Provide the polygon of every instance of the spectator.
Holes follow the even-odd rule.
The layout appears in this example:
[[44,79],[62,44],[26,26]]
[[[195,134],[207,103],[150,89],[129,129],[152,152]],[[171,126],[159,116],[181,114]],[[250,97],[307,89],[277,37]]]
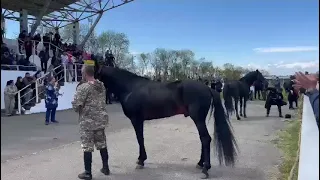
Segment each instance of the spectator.
[[34,43],[35,45],[34,49],[35,47],[35,54],[38,54],[37,49],[38,45],[41,41],[41,37],[40,33],[37,33],[33,38],[32,40],[36,41]]
[[41,50],[39,54],[39,56],[41,63],[41,67],[42,71],[44,71],[45,74],[47,72],[48,64],[49,57],[49,53],[48,53],[43,50]]
[[310,102],[312,106],[314,112],[318,127],[319,127],[319,73],[318,71],[316,75],[306,75],[301,72],[297,72],[295,76],[296,77],[294,86],[296,90],[300,90],[298,89],[302,88],[306,89],[306,95],[309,96]]
[[[15,84],[17,88],[17,90],[20,91],[20,99],[22,101],[19,103],[23,104],[24,103],[23,99],[24,99],[23,97],[25,90],[23,90],[22,89],[25,87],[24,82],[23,84],[23,79],[20,75],[17,79],[16,83]],[[15,98],[16,100],[16,104],[15,102],[16,106],[15,104],[16,110],[18,107],[18,93]],[[21,92],[20,90],[22,90]]]
[[27,62],[30,62],[30,60],[29,60],[32,54],[32,49],[33,45],[32,44],[31,37],[27,36],[29,37],[26,37],[26,39],[24,43],[25,45],[26,59]]
[[30,77],[30,73],[26,72],[28,73],[25,73],[25,77],[23,79],[24,86],[28,86],[25,90],[25,95],[24,97],[25,103],[29,103],[32,97],[33,92],[31,86],[31,85],[34,81],[34,79],[31,75]]
[[13,80],[8,80],[6,86],[4,90],[4,100],[6,112],[6,115],[9,116],[13,115],[14,111],[15,101],[15,96],[17,92],[17,87],[15,85]]
[[20,54],[24,54],[22,52],[24,46],[23,46],[25,39],[27,35],[27,32],[28,31],[24,30],[19,34],[18,38],[19,52]]
[[45,103],[46,111],[45,125],[49,125],[49,119],[50,119],[52,123],[57,123],[59,122],[55,119],[56,109],[58,107],[58,103],[59,89],[57,88],[57,84],[54,77],[51,77],[50,76],[48,85],[46,87]]

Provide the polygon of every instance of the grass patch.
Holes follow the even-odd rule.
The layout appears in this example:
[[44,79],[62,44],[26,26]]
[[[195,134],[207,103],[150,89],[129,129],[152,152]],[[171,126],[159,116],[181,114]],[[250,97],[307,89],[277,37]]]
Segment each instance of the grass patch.
[[[298,111],[298,116],[297,120],[291,121],[288,124],[287,128],[284,130],[280,132],[278,138],[274,140],[274,141],[277,146],[283,153],[283,159],[282,163],[279,168],[280,174],[278,178],[278,180],[288,180],[289,175],[290,177],[290,172],[293,167],[296,160],[297,155],[297,151],[300,145],[299,143],[301,123],[300,119],[302,118],[302,106],[303,98],[299,98],[300,105]],[[292,179],[295,180],[298,178],[298,164],[293,171],[293,175]]]

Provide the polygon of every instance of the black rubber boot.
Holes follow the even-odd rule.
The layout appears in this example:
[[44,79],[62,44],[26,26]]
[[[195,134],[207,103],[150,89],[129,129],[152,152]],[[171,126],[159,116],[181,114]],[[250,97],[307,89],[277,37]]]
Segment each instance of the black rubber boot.
[[107,148],[104,148],[100,150],[101,157],[102,161],[103,167],[100,171],[104,174],[106,175],[110,175],[110,172],[108,162],[108,153]]
[[88,180],[92,180],[91,166],[92,162],[92,152],[84,152],[84,162],[85,172],[82,173],[78,175],[78,178],[81,179]]

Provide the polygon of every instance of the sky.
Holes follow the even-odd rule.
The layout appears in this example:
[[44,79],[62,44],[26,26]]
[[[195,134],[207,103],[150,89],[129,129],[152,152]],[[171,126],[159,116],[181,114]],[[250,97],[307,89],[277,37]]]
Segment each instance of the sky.
[[[212,61],[214,65],[222,66],[225,62],[245,67],[264,69],[275,75],[284,75],[291,74],[297,71],[306,71],[313,72],[318,71],[319,67],[319,0],[198,0],[135,0],[135,1],[105,13],[95,29],[98,34],[106,30],[112,30],[125,33],[129,37],[131,53],[152,52],[155,48],[180,49],[189,49],[195,52],[197,59],[204,57],[208,61]],[[18,34],[19,23],[10,21],[6,25],[9,31],[7,37]]]

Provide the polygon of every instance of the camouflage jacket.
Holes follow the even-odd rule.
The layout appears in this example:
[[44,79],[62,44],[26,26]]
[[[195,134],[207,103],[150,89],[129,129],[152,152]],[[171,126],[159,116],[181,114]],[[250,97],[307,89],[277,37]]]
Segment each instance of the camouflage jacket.
[[105,100],[106,96],[106,90],[103,83],[97,80],[95,81],[91,81],[82,83],[78,86],[72,102],[72,106],[75,111],[79,113],[79,118],[80,130],[93,130],[104,129],[108,122],[108,117]]

